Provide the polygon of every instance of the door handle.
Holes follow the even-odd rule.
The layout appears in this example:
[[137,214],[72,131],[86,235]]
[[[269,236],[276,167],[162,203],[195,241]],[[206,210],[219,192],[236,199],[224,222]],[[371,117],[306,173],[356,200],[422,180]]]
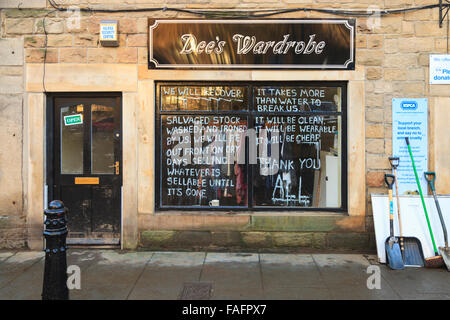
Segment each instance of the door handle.
[[118,175],[119,175],[120,171],[119,170],[120,166],[120,162],[118,161],[117,161],[112,165],[107,167],[111,168],[115,168],[115,174]]

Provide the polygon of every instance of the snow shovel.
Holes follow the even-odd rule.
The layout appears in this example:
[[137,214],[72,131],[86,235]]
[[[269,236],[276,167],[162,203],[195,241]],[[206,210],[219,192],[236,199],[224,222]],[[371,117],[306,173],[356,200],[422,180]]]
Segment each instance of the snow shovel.
[[385,181],[388,186],[389,190],[389,208],[390,232],[390,236],[386,239],[385,244],[386,255],[388,264],[390,268],[396,270],[400,270],[404,268],[404,264],[402,258],[402,256],[399,243],[398,238],[394,236],[393,213],[393,185],[395,180],[395,176],[391,174],[385,174]]
[[430,268],[436,268],[440,267],[444,264],[442,256],[439,255],[435,242],[434,237],[432,230],[425,203],[423,195],[421,188],[419,179],[415,165],[408,137],[405,137],[413,168],[419,192],[425,215],[433,246],[435,256],[425,259],[424,264],[425,262],[425,267]]
[[429,184],[432,191],[436,206],[442,226],[444,236],[445,246],[446,247],[439,247],[440,252],[446,265],[448,271],[450,271],[450,249],[448,245],[448,235],[444,220],[442,214],[441,210],[436,194],[435,185],[434,187],[434,182],[436,178],[436,173],[434,172],[424,172],[425,179],[426,179]]
[[389,160],[394,172],[395,181],[395,185],[397,204],[398,218],[399,222],[400,242],[400,247],[402,254],[405,267],[424,267],[424,258],[421,244],[419,239],[415,237],[403,237],[402,232],[401,218],[400,211],[400,205],[398,189],[397,168],[399,165],[399,157],[389,157]]

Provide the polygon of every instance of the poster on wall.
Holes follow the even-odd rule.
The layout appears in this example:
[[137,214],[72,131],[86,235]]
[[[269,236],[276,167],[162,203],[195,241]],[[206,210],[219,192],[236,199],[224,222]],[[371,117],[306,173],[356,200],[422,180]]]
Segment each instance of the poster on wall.
[[415,98],[394,98],[392,101],[392,146],[393,156],[400,157],[397,180],[398,182],[398,191],[400,195],[409,194],[418,194],[418,189],[405,137],[409,137],[412,152],[415,164],[420,181],[422,192],[427,194],[427,184],[423,173],[427,171],[428,165],[428,100],[425,98],[413,99]]
[[450,54],[431,54],[430,57],[430,64],[429,73],[430,84],[450,84]]

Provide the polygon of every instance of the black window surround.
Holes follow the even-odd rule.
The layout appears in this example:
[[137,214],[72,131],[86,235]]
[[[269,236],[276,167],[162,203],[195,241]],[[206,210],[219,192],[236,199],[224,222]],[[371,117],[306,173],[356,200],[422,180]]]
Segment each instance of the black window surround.
[[[155,107],[156,111],[155,128],[155,207],[156,211],[202,211],[206,212],[229,211],[246,212],[263,211],[324,211],[342,213],[348,212],[347,169],[347,85],[348,81],[156,81],[155,86]],[[162,189],[162,132],[162,116],[186,115],[215,116],[219,115],[230,116],[234,115],[246,118],[249,129],[254,127],[256,117],[267,116],[311,116],[319,115],[328,116],[334,116],[341,119],[341,148],[340,167],[341,171],[340,182],[340,207],[278,206],[253,206],[254,174],[254,164],[250,164],[246,161],[247,170],[248,194],[247,206],[227,206],[211,207],[195,205],[163,205],[161,193]],[[336,111],[305,111],[293,113],[289,112],[267,112],[255,110],[255,96],[254,87],[337,87],[341,89],[341,109]],[[201,110],[161,110],[161,86],[176,86],[187,87],[191,86],[206,87],[248,87],[248,110],[209,111]],[[246,143],[246,156],[248,161],[248,137]]]

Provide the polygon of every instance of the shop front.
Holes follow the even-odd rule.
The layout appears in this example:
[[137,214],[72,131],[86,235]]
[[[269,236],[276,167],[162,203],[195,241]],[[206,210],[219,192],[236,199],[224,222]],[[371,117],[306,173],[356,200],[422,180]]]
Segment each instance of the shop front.
[[372,235],[366,231],[365,170],[364,68],[355,63],[355,21],[342,19],[311,20],[152,20],[148,22],[148,63],[26,64],[27,105],[28,203],[29,247],[41,247],[42,207],[51,199],[62,199],[69,209],[69,243],[76,245],[119,245],[123,248],[181,248],[318,249],[341,248],[367,250],[371,248]]

